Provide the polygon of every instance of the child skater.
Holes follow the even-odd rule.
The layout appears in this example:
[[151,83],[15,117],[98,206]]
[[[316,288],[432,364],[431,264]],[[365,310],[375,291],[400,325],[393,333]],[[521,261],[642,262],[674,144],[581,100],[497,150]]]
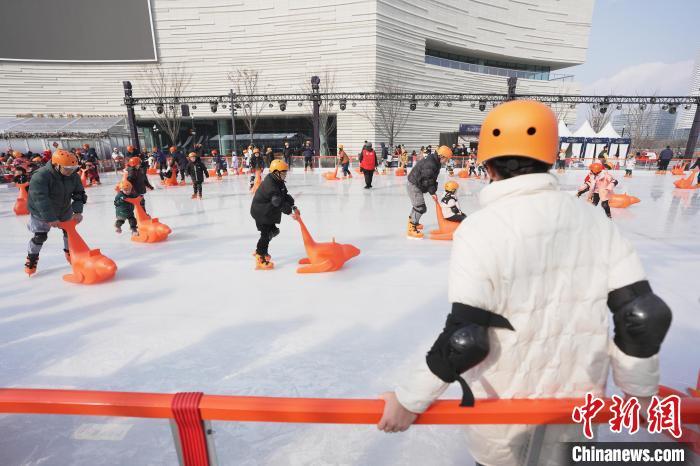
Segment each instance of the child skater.
[[352,178],[349,168],[350,158],[344,150],[344,145],[339,143],[338,148],[338,161],[341,166],[342,170],[343,178]]
[[193,182],[193,194],[191,198],[194,199],[198,198],[202,200],[202,185],[205,179],[209,177],[208,170],[196,152],[190,152],[188,155],[189,163],[187,166],[187,171]]
[[640,152],[636,152],[636,154],[634,155],[629,154],[625,162],[625,173],[624,177],[632,177],[632,173],[636,165],[636,156],[640,156]]
[[590,172],[586,177],[583,184],[577,194],[577,198],[588,191],[588,199],[593,205],[597,206],[599,201],[608,218],[612,218],[608,199],[614,188],[619,183],[608,172],[601,163],[595,162],[590,165]]
[[433,152],[417,162],[414,167],[408,175],[407,192],[412,205],[412,209],[409,216],[407,231],[407,237],[413,239],[421,239],[425,236],[420,231],[423,227],[419,222],[421,217],[427,210],[425,203],[424,194],[429,193],[437,202],[437,197],[436,193],[438,185],[437,179],[441,168],[441,164],[452,157],[452,153],[450,148],[446,146],[442,146],[438,149],[437,153]]
[[277,159],[270,163],[270,172],[265,178],[253,196],[250,213],[256,223],[260,236],[255,252],[256,262],[256,270],[269,270],[274,268],[274,264],[271,260],[268,249],[271,239],[278,235],[280,231],[276,225],[280,223],[282,213],[292,216],[295,220],[299,220],[299,212],[294,204],[294,200],[288,193],[285,182],[289,167],[283,160]]
[[249,189],[252,190],[255,182],[256,176],[262,177],[263,172],[265,167],[264,159],[257,147],[253,150],[253,154],[249,161],[250,169],[250,176]]
[[115,228],[116,233],[121,234],[122,232],[122,225],[128,220],[132,235],[133,236],[138,236],[137,221],[134,215],[134,205],[126,201],[126,199],[132,199],[138,197],[134,192],[132,184],[126,180],[121,180],[119,187],[119,191],[114,199],[115,211],[116,215]]
[[461,210],[456,196],[456,192],[459,186],[455,181],[448,181],[445,185],[445,191],[440,200],[440,206],[442,210],[443,216],[446,220],[453,222],[461,222],[467,217]]

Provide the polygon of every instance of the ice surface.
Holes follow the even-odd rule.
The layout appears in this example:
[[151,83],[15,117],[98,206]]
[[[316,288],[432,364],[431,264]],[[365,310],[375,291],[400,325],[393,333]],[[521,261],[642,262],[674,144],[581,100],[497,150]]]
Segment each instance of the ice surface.
[[[115,175],[104,175],[103,186],[89,189],[84,222],[78,227],[88,244],[114,260],[120,267],[113,282],[85,287],[64,282],[60,277],[69,270],[63,257],[60,231],[52,231],[42,253],[38,273],[30,279],[22,272],[28,239],[27,217],[16,217],[11,210],[17,191],[0,187],[0,293],[0,386],[167,392],[195,390],[215,394],[326,397],[374,397],[392,387],[399,374],[420,360],[441,328],[449,308],[446,295],[446,273],[450,242],[406,240],[405,229],[410,206],[405,193],[406,177],[375,176],[374,190],[363,190],[361,180],[325,181],[320,175],[292,172],[288,185],[315,240],[335,240],[360,247],[361,255],[349,261],[342,270],[331,274],[297,275],[295,262],[305,255],[298,225],[286,216],[269,250],[277,267],[274,271],[254,271],[253,252],[258,235],[248,211],[251,199],[244,176],[205,183],[203,201],[190,200],[191,187],[160,188],[147,195],[147,210],[174,230],[165,243],[143,244],[130,242],[127,227],[121,237],[113,232]],[[619,190],[640,197],[641,203],[624,210],[612,210],[617,224],[637,248],[654,289],[674,310],[674,322],[661,353],[663,383],[680,389],[694,385],[698,367],[700,244],[700,191],[674,190],[672,177],[637,171],[632,179],[622,179]],[[433,465],[470,464],[459,427],[415,427],[401,435],[379,434],[373,426],[354,426],[215,423],[217,450],[221,464],[388,464]],[[172,443],[167,422],[115,419],[38,416],[0,416],[0,465],[77,464],[173,464]],[[100,439],[81,440],[80,432],[101,430],[94,423],[125,423],[132,426],[120,441]],[[460,182],[460,201],[467,214],[478,208],[477,194],[485,182],[453,178]],[[574,191],[585,174],[574,170],[561,176],[563,190]],[[436,222],[433,204],[423,219],[428,231]],[[449,396],[458,397],[458,387],[452,387]]]

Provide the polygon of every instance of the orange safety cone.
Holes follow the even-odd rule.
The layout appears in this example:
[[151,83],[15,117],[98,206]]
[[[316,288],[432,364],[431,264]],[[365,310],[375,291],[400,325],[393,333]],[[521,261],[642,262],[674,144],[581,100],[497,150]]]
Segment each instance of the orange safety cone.
[[90,249],[83,239],[76,230],[76,221],[72,219],[64,222],[59,222],[59,228],[63,229],[67,235],[73,273],[62,276],[64,280],[72,283],[81,284],[93,284],[102,282],[113,278],[117,271],[117,267],[113,260],[103,255],[99,249]]
[[261,172],[260,170],[256,170],[254,185],[252,187],[250,191],[253,195],[256,192],[259,187],[261,183]]
[[406,169],[403,167],[398,167],[395,172],[395,176],[406,176]]
[[85,187],[89,187],[90,185],[87,178],[87,170],[83,169],[85,170],[81,170],[81,174],[80,176],[82,185],[85,189]]
[[438,229],[430,231],[429,235],[430,239],[435,240],[446,240],[451,241],[453,238],[453,234],[454,232],[460,224],[460,222],[452,222],[445,219],[442,213],[442,210],[437,200],[434,200],[436,209],[436,213],[438,222]]
[[131,240],[136,242],[151,243],[164,241],[172,231],[168,226],[158,221],[158,218],[151,218],[146,212],[141,204],[142,196],[134,198],[125,198],[126,201],[135,206],[135,215],[138,225],[138,235],[131,236]]
[[626,208],[632,205],[640,202],[640,199],[634,196],[631,196],[626,193],[622,194],[611,194],[609,197],[609,206],[615,208]]
[[336,166],[335,169],[334,173],[328,172],[323,173],[323,177],[327,180],[339,180],[341,179],[337,177],[338,170],[338,166]]
[[153,167],[147,169],[147,175],[157,175],[158,173],[157,169]]
[[299,264],[305,265],[297,269],[297,273],[319,273],[335,271],[339,270],[348,260],[360,254],[360,250],[353,245],[336,243],[334,237],[332,242],[322,243],[316,243],[313,239],[298,213],[294,219],[299,223],[306,252],[308,257],[299,260]]
[[673,166],[671,170],[672,175],[676,175],[676,176],[685,174],[684,173],[684,165],[682,164],[677,164]]
[[171,174],[170,178],[167,178],[161,181],[161,185],[162,184],[166,186],[178,186],[177,177],[177,168],[172,166],[171,170]]
[[27,187],[30,183],[20,183],[16,185],[19,190],[17,198],[13,208],[14,213],[19,216],[22,215],[29,215],[28,206],[28,194]]
[[695,184],[695,179],[697,175],[697,170],[693,170],[687,178],[681,179],[674,182],[674,187],[681,189],[699,189],[700,185]]
[[216,176],[216,170],[214,169],[208,169],[208,172],[209,176]]

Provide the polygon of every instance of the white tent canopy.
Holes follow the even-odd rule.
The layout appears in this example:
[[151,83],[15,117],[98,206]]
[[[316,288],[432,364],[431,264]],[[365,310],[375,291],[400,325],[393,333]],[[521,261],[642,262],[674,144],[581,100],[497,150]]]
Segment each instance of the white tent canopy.
[[[609,155],[613,157],[620,155],[619,156],[624,158],[626,155],[628,150],[629,144],[625,143],[615,143],[611,141],[609,148]],[[607,122],[609,123],[598,133],[597,137],[603,138],[616,139],[620,139],[621,137],[613,127],[611,122]]]
[[560,141],[560,149],[566,152],[571,144],[570,142],[561,142],[561,138],[573,137],[572,134],[564,122],[564,121],[560,120],[558,126],[558,130]]
[[[573,137],[584,138],[591,138],[596,137],[596,133],[593,129],[587,120],[573,133]],[[576,157],[580,157],[582,149],[584,145],[583,143],[573,143],[572,154]],[[592,157],[588,153],[588,147],[585,155],[586,159]],[[591,152],[595,150],[594,144],[591,148]]]

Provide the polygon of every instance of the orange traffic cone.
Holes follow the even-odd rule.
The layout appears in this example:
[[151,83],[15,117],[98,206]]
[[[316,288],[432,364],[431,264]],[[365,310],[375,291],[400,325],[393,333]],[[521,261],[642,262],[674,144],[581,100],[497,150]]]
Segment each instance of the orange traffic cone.
[[323,177],[327,180],[339,180],[341,179],[337,177],[338,170],[338,166],[336,166],[335,169],[334,173],[328,172],[323,173]]
[[15,185],[19,188],[18,196],[14,205],[13,210],[16,215],[29,215],[28,206],[28,194],[27,187],[30,183],[20,183]]
[[311,236],[297,211],[295,218],[300,226],[306,252],[308,257],[299,260],[299,264],[306,265],[297,269],[297,273],[318,273],[336,271],[340,269],[348,260],[360,254],[360,250],[354,246],[347,244],[342,244],[336,243],[334,237],[332,242],[322,243],[316,243]]
[[398,167],[395,172],[395,176],[406,176],[406,169],[403,167]]
[[697,175],[697,170],[692,170],[688,177],[684,179],[680,179],[674,182],[674,187],[681,189],[696,189],[700,187],[700,185],[695,184],[695,179]]
[[147,169],[147,175],[157,175],[158,173],[157,169],[153,167]]
[[117,267],[113,260],[101,254],[99,249],[90,249],[76,230],[76,221],[72,219],[67,221],[59,223],[59,227],[65,231],[67,235],[70,255],[71,259],[72,273],[63,276],[64,280],[72,283],[81,284],[93,284],[102,282],[113,278],[117,271]]
[[460,224],[460,222],[452,222],[445,219],[438,201],[434,200],[436,208],[436,212],[438,223],[438,229],[430,231],[429,238],[435,240],[452,240],[454,232]]
[[81,182],[84,188],[87,187],[91,186],[90,185],[87,178],[87,171],[86,169],[82,169],[81,172],[80,179],[81,177]]
[[628,195],[627,193],[623,194],[611,194],[609,197],[609,206],[615,208],[625,208],[633,204],[639,203],[640,201],[638,197]]
[[137,242],[151,243],[164,241],[172,231],[168,226],[158,221],[158,218],[151,218],[146,212],[141,204],[142,196],[134,198],[125,198],[126,201],[134,205],[138,226],[138,235],[131,236],[131,240]]

